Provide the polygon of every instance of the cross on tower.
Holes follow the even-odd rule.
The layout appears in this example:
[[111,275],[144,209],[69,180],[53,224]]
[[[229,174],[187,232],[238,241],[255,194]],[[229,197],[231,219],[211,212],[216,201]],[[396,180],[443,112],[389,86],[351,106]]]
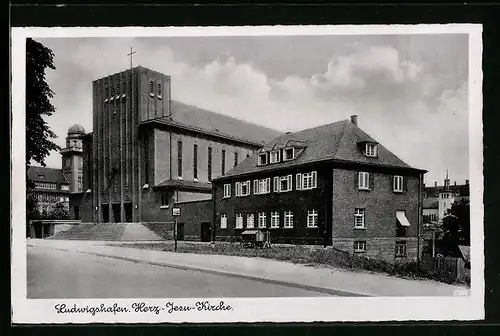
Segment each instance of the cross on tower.
[[132,60],[133,54],[137,53],[134,51],[133,50],[131,46],[130,51],[130,53],[126,55],[129,56],[130,56],[130,68],[132,68]]

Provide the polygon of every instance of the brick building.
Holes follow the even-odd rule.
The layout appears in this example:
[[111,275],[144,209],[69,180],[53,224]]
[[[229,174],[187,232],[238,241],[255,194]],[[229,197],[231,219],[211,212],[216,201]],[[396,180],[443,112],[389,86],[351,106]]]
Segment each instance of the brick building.
[[72,206],[78,207],[81,218],[84,222],[172,222],[171,209],[172,202],[190,202],[206,200],[212,197],[211,179],[224,174],[273,138],[277,136],[279,132],[219,114],[171,100],[171,77],[161,73],[140,66],[93,81],[93,132],[81,137],[83,149],[83,188]]
[[277,137],[225,175],[214,180],[214,211],[215,235],[217,240],[236,240],[245,229],[259,229],[269,232],[272,242],[329,245],[345,251],[392,260],[396,259],[415,258],[420,247],[417,239],[422,222],[423,170],[412,168],[398,158],[357,126],[357,116],[352,116],[350,121],[346,120],[293,133],[288,133]]
[[63,203],[66,208],[69,209],[70,184],[63,174],[61,169],[33,166],[28,166],[27,178],[32,181],[33,187],[30,191],[32,193],[37,197],[38,209],[40,213],[44,212],[49,213],[57,203]]

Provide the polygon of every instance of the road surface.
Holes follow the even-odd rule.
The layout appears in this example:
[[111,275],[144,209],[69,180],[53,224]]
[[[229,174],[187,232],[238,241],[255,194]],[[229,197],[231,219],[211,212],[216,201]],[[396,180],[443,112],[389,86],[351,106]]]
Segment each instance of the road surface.
[[42,298],[167,298],[252,297],[302,297],[329,296],[329,294],[306,290],[299,288],[228,276],[148,264],[70,251],[64,251],[46,247],[27,246],[27,294],[29,299]]

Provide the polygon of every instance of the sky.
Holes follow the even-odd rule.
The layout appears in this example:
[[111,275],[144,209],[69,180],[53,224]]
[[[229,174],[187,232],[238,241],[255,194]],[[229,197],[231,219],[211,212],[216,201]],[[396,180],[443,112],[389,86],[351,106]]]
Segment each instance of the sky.
[[[425,183],[442,185],[447,168],[452,183],[462,184],[469,178],[468,113],[468,36],[464,34],[424,34],[420,35],[352,35],[284,36],[171,37],[109,38],[35,38],[53,51],[56,70],[47,70],[47,81],[54,93],[53,104],[57,111],[45,120],[59,137],[54,141],[63,148],[68,128],[73,124],[81,124],[87,132],[92,131],[92,105],[91,86],[93,80],[127,69],[130,65],[129,50],[134,48],[133,66],[140,65],[170,75],[172,79],[172,99],[282,131],[295,131],[347,119],[354,114],[358,115],[358,126],[408,164],[429,171],[425,175]],[[52,153],[46,160],[47,167],[61,168],[60,154]]]

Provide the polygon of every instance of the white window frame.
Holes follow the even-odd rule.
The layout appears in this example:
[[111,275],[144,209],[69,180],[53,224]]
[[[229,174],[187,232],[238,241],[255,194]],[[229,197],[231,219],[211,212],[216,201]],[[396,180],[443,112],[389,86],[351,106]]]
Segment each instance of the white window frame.
[[281,162],[280,161],[280,150],[275,150],[270,152],[269,161],[270,164],[277,163]]
[[317,228],[318,226],[318,211],[314,209],[307,211],[307,228]]
[[302,173],[301,176],[301,186],[300,190],[308,190],[315,189],[317,186],[317,174],[316,170],[308,173]]
[[265,178],[267,179],[263,179],[259,180],[259,194],[266,194],[270,193],[270,178]]
[[254,219],[254,215],[253,213],[249,213],[248,215],[247,213],[247,226],[245,226],[249,229],[251,229],[255,227],[254,224],[255,226]]
[[[364,229],[366,228],[365,221],[365,209],[361,208],[356,208],[354,214],[354,228],[357,229]],[[358,224],[358,218],[361,218],[361,224]]]
[[394,176],[393,179],[393,191],[396,192],[403,192],[403,187],[404,177],[402,176]]
[[[407,254],[407,246],[406,241],[396,241],[395,246],[395,255],[398,256],[406,256]],[[399,252],[399,248],[402,247],[402,253]]]
[[[250,195],[250,181],[244,181],[246,182],[241,182],[239,185],[240,190],[239,191],[239,197],[244,197]],[[243,193],[243,189],[244,185],[246,188],[246,193]]]
[[[282,176],[279,178],[278,187],[279,192],[287,192],[292,190],[292,174],[286,176]],[[285,189],[282,188],[282,183],[283,181],[287,181],[287,188]]]
[[362,240],[358,241],[354,241],[353,244],[353,249],[355,253],[362,253],[367,251],[366,246],[366,241]]
[[273,179],[273,192],[280,192],[280,185],[279,183],[280,177],[276,176]]
[[292,211],[284,211],[284,228],[293,228],[294,220],[294,215]]
[[301,190],[302,188],[301,189],[302,183],[301,183],[302,181],[302,177],[300,173],[297,173],[296,176],[296,190]]
[[370,190],[370,173],[366,172],[359,172],[358,175],[358,189],[361,190]]
[[[285,148],[283,152],[283,161],[286,161],[293,160],[295,156],[295,151],[294,147],[289,147],[291,148]],[[292,153],[291,158],[287,158],[287,154],[286,156],[287,151],[290,151],[290,149]]]
[[272,211],[271,214],[271,221],[270,228],[279,228],[280,218],[280,216],[279,211]]
[[[258,158],[258,166],[260,166],[267,165],[269,160],[268,155],[268,153],[266,152],[262,153],[259,153]],[[262,163],[261,161],[261,157],[265,157],[265,163]]]
[[368,157],[377,157],[378,155],[378,148],[377,144],[370,143],[366,143],[365,146],[365,155]]
[[235,229],[243,229],[243,214],[241,213],[236,213],[235,218]]
[[230,198],[231,196],[231,184],[224,184],[223,198]]
[[227,214],[221,214],[220,217],[220,229],[227,229]]
[[266,228],[267,226],[267,216],[266,212],[259,212],[258,215],[258,227],[261,228]]

